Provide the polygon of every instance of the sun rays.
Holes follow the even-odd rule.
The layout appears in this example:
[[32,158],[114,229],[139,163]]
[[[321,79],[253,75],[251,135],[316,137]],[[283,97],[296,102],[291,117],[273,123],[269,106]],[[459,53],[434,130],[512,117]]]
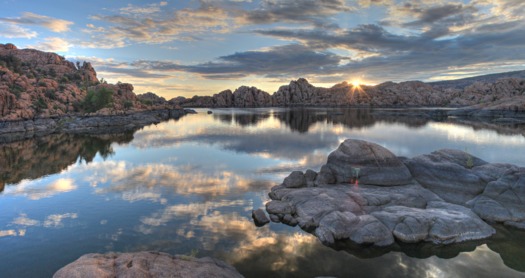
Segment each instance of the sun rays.
[[356,94],[357,94],[357,98],[359,98],[362,96],[366,96],[367,94],[362,87],[364,84],[362,80],[357,78],[355,78],[348,81],[349,85],[350,98],[353,100],[357,99],[356,98]]

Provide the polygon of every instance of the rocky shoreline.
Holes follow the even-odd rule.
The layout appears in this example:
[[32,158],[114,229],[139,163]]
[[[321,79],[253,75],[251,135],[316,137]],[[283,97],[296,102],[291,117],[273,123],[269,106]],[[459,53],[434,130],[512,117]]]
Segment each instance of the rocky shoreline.
[[330,245],[345,239],[355,244],[382,247],[391,245],[396,242],[413,243],[451,244],[488,238],[495,234],[496,230],[488,224],[497,223],[525,230],[525,204],[521,197],[525,192],[525,168],[509,164],[489,163],[468,153],[456,150],[442,150],[412,158],[397,157],[381,146],[365,141],[348,139],[329,155],[327,163],[317,172],[309,170],[305,173],[298,171],[293,172],[279,185],[273,188],[269,194],[272,200],[265,206],[271,220],[293,226],[298,225],[303,229],[314,234],[325,244]]
[[171,119],[177,119],[189,113],[195,113],[190,109],[158,109],[136,112],[124,112],[111,115],[67,115],[55,117],[41,118],[37,118],[29,120],[11,121],[0,121],[0,143],[4,143],[57,133],[92,134],[119,133],[138,129],[147,125],[154,124]]

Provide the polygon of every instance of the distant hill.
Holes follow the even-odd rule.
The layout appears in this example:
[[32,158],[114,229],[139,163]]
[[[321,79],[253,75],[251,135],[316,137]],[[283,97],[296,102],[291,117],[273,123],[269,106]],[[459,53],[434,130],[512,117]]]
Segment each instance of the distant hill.
[[516,71],[491,74],[478,76],[460,79],[432,82],[426,83],[435,86],[439,86],[443,88],[453,88],[462,89],[473,84],[474,82],[478,82],[493,83],[497,80],[503,78],[514,78],[525,79],[525,70]]

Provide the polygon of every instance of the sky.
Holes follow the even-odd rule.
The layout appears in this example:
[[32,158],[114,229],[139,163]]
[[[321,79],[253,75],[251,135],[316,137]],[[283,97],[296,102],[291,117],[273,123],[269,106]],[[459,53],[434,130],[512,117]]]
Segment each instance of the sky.
[[153,92],[168,99],[178,96],[209,95],[244,85],[251,86],[273,93],[281,86],[301,77],[308,79],[314,85],[328,87],[344,81],[376,84],[388,81],[397,82],[411,80],[432,81],[454,79],[484,74],[525,69],[525,0],[462,0],[452,1],[418,0],[409,1],[387,0],[185,0],[148,1],[94,0],[89,1],[63,0],[0,0],[0,43],[13,43],[19,48],[33,48],[57,53],[72,61],[87,61],[92,63],[99,77],[111,83],[122,82],[134,84],[136,93]]

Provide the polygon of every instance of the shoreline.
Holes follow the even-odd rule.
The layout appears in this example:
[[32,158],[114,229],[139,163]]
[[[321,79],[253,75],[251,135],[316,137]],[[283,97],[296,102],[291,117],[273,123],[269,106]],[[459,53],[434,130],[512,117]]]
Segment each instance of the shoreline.
[[43,118],[36,118],[28,120],[8,121],[0,121],[0,143],[6,143],[38,137],[56,133],[87,134],[101,134],[118,133],[138,129],[151,124],[156,124],[171,119],[177,119],[187,114],[193,112],[189,109],[157,109],[112,115],[67,115],[55,117]]
[[290,109],[368,109],[373,114],[385,116],[397,116],[420,117],[438,120],[450,119],[454,118],[466,120],[475,120],[486,121],[490,119],[490,123],[503,125],[510,124],[525,124],[525,112],[502,109],[483,109],[467,107],[442,107],[420,106],[383,106],[379,107],[371,106],[322,106],[298,105],[293,106],[245,107],[204,107],[164,108],[132,112],[120,111],[115,114],[105,115],[76,114],[20,120],[0,121],[0,143],[6,143],[38,137],[56,133],[87,134],[99,134],[118,133],[138,129],[151,124],[156,124],[171,119],[177,119],[187,114],[196,113],[193,109],[269,109],[273,108]]

